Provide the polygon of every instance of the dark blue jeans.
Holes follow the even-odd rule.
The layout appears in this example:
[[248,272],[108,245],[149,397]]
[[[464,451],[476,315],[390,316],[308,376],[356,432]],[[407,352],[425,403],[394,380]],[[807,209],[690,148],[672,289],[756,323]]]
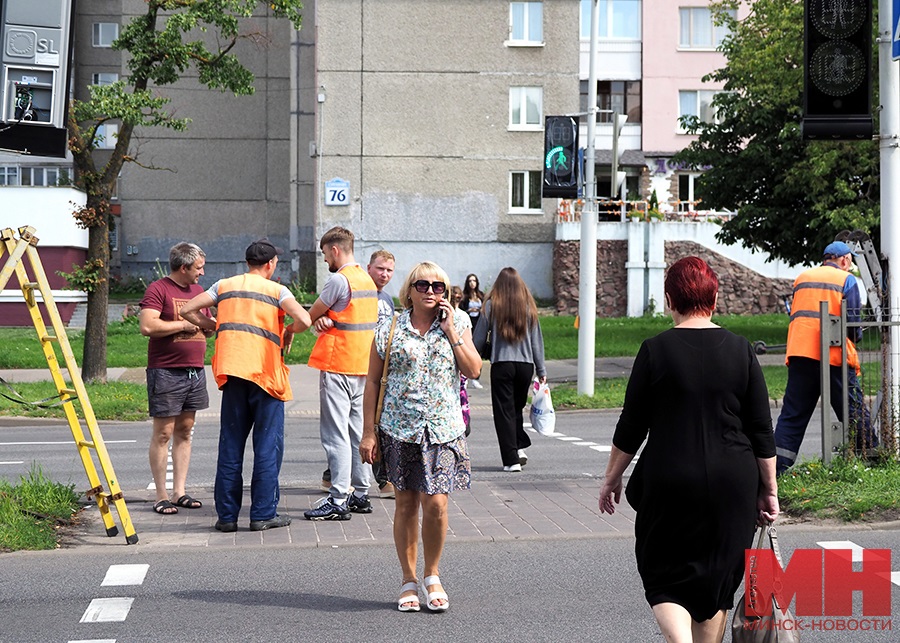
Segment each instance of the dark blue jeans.
[[237,522],[241,508],[243,489],[242,467],[246,442],[252,428],[254,461],[251,483],[251,498],[250,521],[267,520],[275,517],[280,495],[278,479],[284,453],[284,402],[273,397],[253,382],[229,376],[222,389],[221,418],[218,457],[214,494],[216,509],[220,522]]
[[[788,379],[781,412],[777,421],[775,436],[777,458],[776,468],[778,475],[794,464],[808,424],[818,402],[821,392],[820,362],[814,359],[792,356],[788,366]],[[856,450],[862,450],[863,446],[869,448],[877,446],[878,441],[871,424],[870,414],[864,402],[862,390],[854,369],[848,366],[848,410],[851,435],[855,435]],[[843,415],[843,386],[840,366],[830,366],[831,406],[840,419]]]

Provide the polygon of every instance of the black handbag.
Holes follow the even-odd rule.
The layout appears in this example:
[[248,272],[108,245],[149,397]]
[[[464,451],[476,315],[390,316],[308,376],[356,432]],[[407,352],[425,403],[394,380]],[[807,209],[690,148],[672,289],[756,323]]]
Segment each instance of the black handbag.
[[[763,616],[747,616],[745,605],[745,595],[743,592],[734,610],[732,622],[732,642],[737,643],[800,643],[799,631],[795,627],[795,618],[789,609],[783,612],[779,606],[775,594],[771,595],[770,613]],[[764,549],[764,537],[768,536],[769,545],[773,551],[778,564],[783,567],[775,528],[770,525],[759,528],[759,534],[756,544],[756,549]],[[751,594],[759,592],[755,582],[757,577],[752,566],[748,575],[749,582],[746,588]]]
[[483,360],[487,360],[490,361],[492,356],[492,325],[489,320],[485,319],[482,315],[477,323],[483,323],[488,324],[488,329],[487,329],[485,342],[482,347],[479,353]]

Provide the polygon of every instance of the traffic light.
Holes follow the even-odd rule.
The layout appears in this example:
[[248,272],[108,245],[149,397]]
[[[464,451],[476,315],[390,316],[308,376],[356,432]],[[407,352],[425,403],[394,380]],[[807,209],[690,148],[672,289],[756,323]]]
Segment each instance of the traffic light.
[[612,138],[611,182],[611,192],[610,197],[614,199],[618,198],[622,186],[626,179],[626,172],[618,170],[620,161],[625,149],[619,144],[619,140],[622,129],[627,120],[627,115],[614,112],[612,120],[613,127]]
[[805,0],[804,27],[804,86],[802,134],[805,139],[857,139],[870,138],[874,132],[871,111],[872,63],[872,0]]
[[562,198],[573,199],[578,197],[578,122],[571,116],[545,116],[544,151],[542,194],[543,198]]
[[69,94],[69,65],[71,58],[73,0],[43,0],[39,3],[28,0],[0,0],[0,28],[4,45],[0,57],[0,148],[15,150],[35,155],[65,157],[67,146],[66,113]]

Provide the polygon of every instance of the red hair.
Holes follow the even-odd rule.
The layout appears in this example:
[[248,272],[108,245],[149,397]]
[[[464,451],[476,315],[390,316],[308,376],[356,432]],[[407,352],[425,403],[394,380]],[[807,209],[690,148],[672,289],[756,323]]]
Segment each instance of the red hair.
[[702,314],[711,315],[714,309],[718,287],[718,279],[715,273],[704,260],[695,256],[689,256],[679,260],[672,265],[667,272],[665,280],[665,292],[668,296],[670,307],[682,315]]

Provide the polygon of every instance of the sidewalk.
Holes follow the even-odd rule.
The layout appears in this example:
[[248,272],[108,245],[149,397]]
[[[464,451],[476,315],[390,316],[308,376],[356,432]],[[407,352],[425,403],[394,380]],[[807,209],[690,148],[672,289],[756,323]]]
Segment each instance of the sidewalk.
[[[456,492],[450,496],[448,542],[523,540],[595,537],[599,536],[630,537],[633,533],[634,511],[623,501],[614,515],[600,515],[597,509],[598,480],[592,478],[556,480],[529,480],[527,473],[510,480],[479,481],[475,476],[471,490]],[[289,514],[294,520],[290,527],[251,533],[244,515],[237,532],[225,534],[213,529],[216,520],[212,488],[190,487],[190,493],[203,502],[203,507],[195,510],[180,509],[177,515],[161,516],[151,511],[156,494],[152,491],[130,491],[126,502],[141,547],[285,546],[308,547],[335,547],[353,544],[392,544],[393,500],[381,500],[373,487],[371,498],[374,511],[370,514],[355,514],[350,521],[313,522],[303,519],[303,512],[324,496],[317,488],[282,488],[279,512]],[[303,365],[291,366],[290,379],[295,399],[285,405],[287,416],[315,416],[319,413],[318,371]],[[90,504],[66,541],[68,546],[125,546],[124,534],[107,538],[96,504]],[[596,360],[595,370],[597,378],[628,377],[633,362],[632,358],[601,358]],[[552,360],[547,362],[548,379],[553,382],[577,381],[577,360]],[[11,382],[49,379],[49,372],[42,370],[2,370],[0,376]],[[108,380],[144,383],[143,368],[109,368]],[[217,418],[221,395],[207,366],[210,409],[198,413],[198,417]],[[485,389],[480,399],[490,400],[490,365],[486,362],[480,379]],[[490,403],[472,407],[475,412],[490,412]],[[249,506],[249,489],[245,489],[244,506]],[[762,356],[779,363],[782,356]],[[118,517],[113,509],[114,521],[119,525]]]

